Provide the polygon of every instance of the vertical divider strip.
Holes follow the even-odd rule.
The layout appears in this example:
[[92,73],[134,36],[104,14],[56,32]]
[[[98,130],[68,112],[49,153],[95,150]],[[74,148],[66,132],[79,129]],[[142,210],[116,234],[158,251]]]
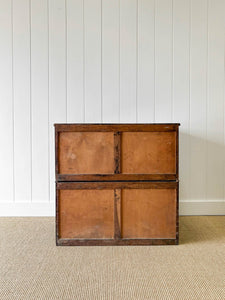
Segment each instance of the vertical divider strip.
[[59,153],[59,132],[57,127],[55,127],[55,180],[57,180],[57,176],[59,173],[59,158],[58,153],[59,155],[58,151]]
[[115,174],[119,174],[121,171],[121,132],[114,132],[114,172]]
[[177,126],[176,131],[176,179],[179,180],[179,126]]
[[55,225],[56,225],[55,229],[56,241],[56,245],[58,245],[59,233],[59,225],[60,227],[59,221],[60,223],[59,216],[59,200],[60,202],[59,196],[60,192],[58,188],[57,187],[57,182],[55,183],[56,189],[56,220]]
[[115,189],[114,192],[114,238],[117,239],[121,239],[121,189]]
[[179,182],[177,182],[176,193],[176,244],[179,244]]

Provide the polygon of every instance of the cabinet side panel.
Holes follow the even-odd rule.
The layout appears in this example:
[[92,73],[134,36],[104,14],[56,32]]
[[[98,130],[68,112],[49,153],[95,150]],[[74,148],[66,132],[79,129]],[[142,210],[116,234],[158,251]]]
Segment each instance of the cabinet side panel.
[[172,239],[176,238],[176,189],[124,189],[122,192],[122,238],[143,238],[147,239],[151,238]]

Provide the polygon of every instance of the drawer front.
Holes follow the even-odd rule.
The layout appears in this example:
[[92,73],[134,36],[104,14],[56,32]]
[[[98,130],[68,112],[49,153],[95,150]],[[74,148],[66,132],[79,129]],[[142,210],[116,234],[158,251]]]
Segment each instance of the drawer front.
[[122,168],[121,172],[127,174],[176,174],[176,132],[123,132],[121,139],[122,144],[121,147],[121,162]]
[[176,244],[178,241],[178,182],[172,182],[80,182],[62,183],[57,183],[56,227],[57,245],[118,245],[153,244],[159,245],[166,244]]
[[62,132],[59,134],[58,155],[58,159],[59,173],[62,174],[114,174],[114,136],[113,132]]
[[69,125],[55,125],[56,139],[56,177],[57,181],[85,181],[132,180],[174,180],[178,179],[178,125],[142,125],[138,124],[134,125]]
[[114,237],[114,217],[113,213],[114,203],[114,190],[82,190],[60,190],[59,193],[59,236],[62,238],[83,238],[92,239],[105,238],[109,239]]
[[176,239],[176,189],[123,189],[121,198],[122,202],[122,238],[161,238]]

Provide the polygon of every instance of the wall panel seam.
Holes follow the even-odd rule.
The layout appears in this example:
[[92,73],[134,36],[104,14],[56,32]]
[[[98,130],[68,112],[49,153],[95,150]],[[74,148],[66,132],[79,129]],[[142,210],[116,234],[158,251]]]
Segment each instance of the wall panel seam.
[[172,41],[171,46],[171,61],[172,59],[171,68],[171,101],[171,122],[173,122],[174,116],[174,4],[173,0],[172,1],[171,3],[172,7],[171,11],[172,15],[172,24],[171,37]]
[[13,32],[14,25],[13,20],[13,0],[11,0],[11,35],[12,51],[11,55],[12,57],[12,62],[11,60],[12,65],[11,70],[12,76],[11,80],[12,78],[12,144],[13,150],[12,148],[13,155],[12,159],[13,159],[13,197],[13,202],[15,202],[15,126],[14,117],[15,113],[14,106],[14,52],[13,45],[14,47]]
[[83,121],[85,124],[85,112],[86,108],[85,93],[85,0],[83,0]]
[[156,56],[156,1],[158,0],[154,0],[154,116],[153,121],[155,124],[155,114],[156,100],[156,96],[155,98],[156,94],[155,92],[156,90],[156,62],[155,64]]
[[103,52],[103,42],[102,25],[103,12],[102,7],[102,0],[101,1],[101,48],[100,46],[101,50],[101,71],[100,69],[101,75],[100,74],[101,78],[100,77],[101,84],[101,92],[100,90],[101,94],[101,115],[100,113],[101,119],[101,124],[103,121],[103,89],[102,85],[103,81],[103,60],[102,56]]
[[30,71],[30,76],[29,81],[30,89],[29,94],[30,92],[30,177],[31,175],[30,182],[30,189],[31,201],[29,202],[33,202],[33,181],[32,183],[33,173],[32,175],[33,168],[32,164],[33,150],[32,139],[33,141],[32,131],[33,123],[32,114],[33,102],[32,104],[33,99],[32,94],[32,56],[31,58],[32,53],[31,38],[32,38],[31,21],[31,1],[33,0],[29,0],[29,48],[30,46],[29,53],[30,57],[29,58],[30,68],[29,73]]
[[47,0],[47,52],[48,50],[47,57],[48,64],[47,71],[47,81],[48,79],[47,85],[48,93],[47,97],[48,101],[48,201],[50,204],[50,100],[49,102],[50,96],[50,78],[49,80],[50,73],[49,69],[50,71],[49,61],[50,55],[49,50],[50,52],[49,41],[49,4],[49,0]]
[[207,15],[206,24],[207,39],[206,44],[206,79],[205,77],[206,83],[206,115],[205,122],[206,120],[205,133],[205,138],[206,160],[206,165],[205,184],[205,199],[207,202],[208,198],[208,179],[207,174],[208,176],[208,142],[208,110],[209,104],[208,106],[209,96],[209,73],[208,75],[209,61],[208,45],[209,41],[209,0],[207,0],[207,8],[206,17]]
[[68,35],[67,37],[68,32],[67,11],[67,0],[63,0],[65,1],[65,8],[64,6],[65,12],[65,91],[66,109],[66,122],[68,122],[68,82],[67,77],[68,79],[68,45],[67,41],[68,39]]
[[120,0],[118,0],[118,20],[119,24],[118,29],[118,46],[119,44],[118,51],[119,66],[118,69],[118,92],[119,96],[118,94],[119,100],[119,114],[118,119],[120,120],[118,120],[120,123],[121,115],[121,95],[120,90],[121,82],[120,69],[121,69],[120,65],[121,61],[120,50],[120,22],[121,24],[120,19]]
[[136,124],[138,121],[138,80],[139,64],[138,55],[139,39],[138,34],[139,26],[138,22],[139,22],[138,14],[139,12],[138,5],[139,1],[137,0],[136,1]]

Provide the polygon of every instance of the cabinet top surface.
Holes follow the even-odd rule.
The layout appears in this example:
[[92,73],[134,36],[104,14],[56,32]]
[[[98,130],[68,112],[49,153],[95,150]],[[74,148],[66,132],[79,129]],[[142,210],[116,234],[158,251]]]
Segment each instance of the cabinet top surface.
[[129,125],[129,126],[133,125],[132,126],[140,125],[144,126],[143,125],[149,126],[147,125],[162,125],[160,126],[167,125],[175,125],[180,126],[180,123],[55,123],[54,126],[63,125],[90,125],[88,126],[93,125],[99,125],[103,126],[106,125],[110,125],[115,126],[113,125],[120,126],[125,126]]
[[176,130],[180,125],[180,123],[126,123],[74,123],[56,123],[58,124],[54,124],[56,130],[61,131],[90,131],[88,130],[95,131],[154,131],[158,131],[156,130],[163,131],[167,131]]

